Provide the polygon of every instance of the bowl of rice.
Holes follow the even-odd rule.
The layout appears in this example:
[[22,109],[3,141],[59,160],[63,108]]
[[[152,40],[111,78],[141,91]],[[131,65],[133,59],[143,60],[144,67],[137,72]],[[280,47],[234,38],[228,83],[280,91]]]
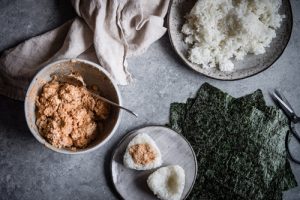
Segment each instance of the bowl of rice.
[[269,67],[281,56],[289,41],[291,34],[293,21],[291,7],[289,0],[256,0],[252,1],[248,0],[243,1],[239,0],[218,0],[214,1],[206,0],[173,0],[169,10],[168,20],[170,40],[175,50],[184,63],[196,71],[209,77],[221,80],[236,80],[244,78],[260,73]]

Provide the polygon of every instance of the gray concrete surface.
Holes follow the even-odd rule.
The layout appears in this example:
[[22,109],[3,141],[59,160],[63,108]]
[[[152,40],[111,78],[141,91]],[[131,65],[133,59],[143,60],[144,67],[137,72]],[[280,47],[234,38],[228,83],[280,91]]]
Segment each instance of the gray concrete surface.
[[[189,69],[179,60],[171,46],[167,35],[151,46],[145,54],[129,60],[129,69],[134,77],[134,82],[129,86],[121,87],[124,105],[136,111],[139,115],[138,119],[132,118],[129,114],[123,113],[122,122],[117,132],[106,145],[92,153],[81,155],[62,155],[51,151],[38,143],[31,134],[28,129],[24,118],[23,103],[0,96],[0,200],[10,200],[19,199],[29,200],[58,199],[117,199],[110,180],[110,171],[109,167],[111,153],[115,146],[122,136],[132,129],[151,124],[164,124],[168,122],[169,104],[175,101],[181,102],[194,94],[202,83],[208,82],[236,96],[240,96],[261,88],[265,94],[268,102],[272,104],[268,96],[268,92],[275,88],[281,88],[296,110],[300,115],[300,62],[299,58],[300,46],[300,0],[291,0],[294,13],[294,27],[291,40],[286,50],[280,59],[269,69],[255,76],[243,80],[228,82],[213,80],[200,75]],[[70,3],[57,0],[0,0],[0,51],[14,45],[22,40],[46,31],[62,23],[74,15],[69,4]],[[285,199],[300,199],[300,189],[296,189],[285,195]],[[298,181],[300,181],[300,166],[291,165]],[[293,150],[300,154],[300,147],[293,141]]]

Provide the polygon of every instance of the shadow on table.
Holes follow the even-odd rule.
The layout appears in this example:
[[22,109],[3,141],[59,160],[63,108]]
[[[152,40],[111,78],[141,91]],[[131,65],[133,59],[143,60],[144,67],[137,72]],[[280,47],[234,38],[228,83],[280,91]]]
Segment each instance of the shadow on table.
[[[24,102],[13,100],[4,96],[0,95],[0,124],[1,130],[12,130],[13,133],[14,131],[14,135],[19,135],[23,137],[25,136],[28,137],[32,137],[32,136],[26,123],[24,111]],[[6,134],[1,132],[0,132],[0,134]]]
[[168,33],[166,33],[160,40],[164,41],[161,43],[159,43],[161,47],[165,53],[165,54],[170,56],[173,61],[177,62],[177,60],[180,64],[184,65],[184,63],[178,55],[174,49],[171,43]]
[[0,1],[0,23],[1,27],[0,32],[0,36],[5,38],[0,41],[0,55],[6,50],[15,46],[23,41],[35,36],[40,35],[57,27],[61,25],[68,20],[75,18],[76,14],[72,6],[70,1],[52,0],[26,1],[21,1],[12,0],[8,1]]
[[107,184],[115,196],[116,197],[119,199],[123,199],[120,195],[115,188],[112,178],[111,171],[111,161],[114,151],[114,150],[119,142],[118,140],[115,144],[112,145],[112,150],[111,148],[105,156],[104,161],[104,167],[105,177]]
[[178,67],[183,68],[183,69],[188,71],[194,73],[194,70],[193,70],[185,64],[178,54],[177,54],[172,45],[169,36],[167,32],[160,40],[164,41],[161,43],[159,43],[161,47],[161,49],[165,52],[163,53],[169,56],[168,60],[170,60],[172,59],[174,63],[177,63],[181,65],[175,65],[171,67]]

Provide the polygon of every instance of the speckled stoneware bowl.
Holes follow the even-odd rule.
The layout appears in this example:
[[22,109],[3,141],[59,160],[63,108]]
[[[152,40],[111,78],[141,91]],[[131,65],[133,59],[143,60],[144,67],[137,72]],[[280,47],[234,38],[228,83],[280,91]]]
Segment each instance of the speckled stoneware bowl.
[[191,63],[187,58],[188,51],[188,47],[183,41],[184,36],[181,32],[182,27],[185,21],[184,16],[189,13],[192,8],[197,0],[173,0],[169,8],[168,21],[168,30],[170,39],[173,46],[175,50],[184,63],[196,71],[200,73],[209,77],[221,80],[236,80],[246,78],[252,76],[261,72],[265,70],[271,66],[282,54],[288,43],[291,35],[293,22],[291,6],[289,0],[282,0],[282,5],[279,12],[285,15],[285,18],[284,18],[280,28],[276,31],[277,37],[272,40],[270,47],[266,48],[266,54],[256,55],[251,54],[246,56],[243,61],[234,61],[235,69],[231,72],[223,72],[215,68],[213,69],[202,69],[199,65]]
[[83,153],[90,152],[98,148],[104,144],[109,140],[116,130],[119,124],[121,116],[120,110],[112,106],[109,118],[104,122],[104,131],[98,134],[98,136],[87,148],[75,151],[73,151],[66,149],[59,149],[53,146],[44,139],[40,134],[37,128],[36,123],[36,114],[35,116],[36,109],[35,102],[38,95],[41,91],[42,86],[51,80],[51,75],[60,74],[68,74],[75,71],[80,73],[82,75],[83,79],[87,85],[96,85],[100,91],[101,95],[121,105],[121,98],[120,93],[116,84],[111,77],[108,72],[98,65],[94,63],[87,61],[79,59],[69,59],[65,60],[61,60],[50,64],[46,66],[40,71],[37,74],[33,79],[28,89],[25,99],[25,112],[26,120],[30,130],[36,139],[50,149],[60,153],[71,154],[78,154]]

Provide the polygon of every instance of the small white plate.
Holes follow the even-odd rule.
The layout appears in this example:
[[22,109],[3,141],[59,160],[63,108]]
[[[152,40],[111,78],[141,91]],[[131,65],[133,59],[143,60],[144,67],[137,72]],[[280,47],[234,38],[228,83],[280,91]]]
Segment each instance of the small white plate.
[[184,63],[194,70],[200,73],[209,77],[221,80],[236,80],[246,78],[252,76],[261,72],[265,70],[271,66],[282,54],[286,47],[289,41],[292,31],[293,19],[292,14],[291,5],[289,0],[282,0],[282,5],[278,13],[285,15],[285,16],[280,27],[276,32],[277,36],[271,41],[270,47],[266,48],[266,53],[259,55],[249,54],[241,61],[234,61],[235,66],[234,71],[230,72],[223,72],[215,68],[211,69],[205,69],[198,65],[191,62],[187,59],[188,50],[188,46],[183,40],[184,36],[181,32],[182,27],[185,21],[184,16],[189,13],[192,8],[197,0],[172,0],[171,4],[169,8],[168,19],[168,29],[169,37],[171,41],[172,45],[177,53]]
[[118,145],[112,157],[111,167],[112,179],[117,192],[125,199],[131,200],[135,199],[144,200],[151,200],[158,199],[147,186],[147,177],[157,169],[143,171],[139,171],[127,168],[123,164],[123,158],[127,145],[133,138],[135,136],[140,133],[147,133],[156,143],[161,152],[163,163],[161,167],[169,165],[179,165],[185,170],[185,187],[182,196],[183,200],[188,196],[194,184],[197,174],[197,163],[194,151],[186,139],[174,131],[166,127],[160,126],[148,126],[131,132],[124,137]]

